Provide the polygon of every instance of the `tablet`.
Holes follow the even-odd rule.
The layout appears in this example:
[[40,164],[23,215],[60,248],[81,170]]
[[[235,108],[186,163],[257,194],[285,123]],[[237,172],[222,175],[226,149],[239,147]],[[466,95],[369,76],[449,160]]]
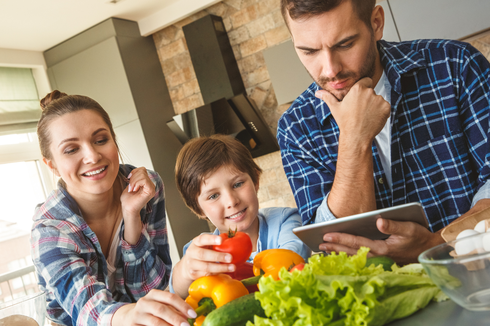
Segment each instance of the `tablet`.
[[420,203],[410,203],[350,216],[335,219],[337,220],[328,221],[297,227],[292,230],[312,251],[318,251],[320,243],[323,243],[323,235],[327,233],[336,232],[347,233],[353,235],[365,237],[374,240],[383,240],[390,236],[382,233],[376,228],[376,220],[380,217],[387,219],[399,221],[407,221],[416,222],[428,229],[428,223],[424,211]]

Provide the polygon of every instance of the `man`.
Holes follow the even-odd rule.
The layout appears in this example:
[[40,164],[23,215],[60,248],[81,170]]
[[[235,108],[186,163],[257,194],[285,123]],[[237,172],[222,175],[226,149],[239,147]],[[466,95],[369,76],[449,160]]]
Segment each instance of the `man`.
[[392,235],[386,240],[379,241],[338,233],[326,234],[319,249],[325,251],[345,251],[352,255],[361,246],[371,247],[371,254],[389,256],[399,263],[415,262],[422,251],[443,242],[440,230],[461,216],[478,212],[490,206],[490,183],[485,183],[490,174],[489,149],[487,139],[489,127],[489,63],[479,52],[466,43],[443,40],[425,40],[397,43],[382,42],[384,19],[383,7],[375,6],[375,0],[281,0],[282,11],[299,58],[315,81],[292,105],[279,120],[277,136],[281,150],[284,167],[304,223],[313,223],[411,202],[422,202],[431,230],[411,222],[400,222],[378,219],[377,226],[381,232]]

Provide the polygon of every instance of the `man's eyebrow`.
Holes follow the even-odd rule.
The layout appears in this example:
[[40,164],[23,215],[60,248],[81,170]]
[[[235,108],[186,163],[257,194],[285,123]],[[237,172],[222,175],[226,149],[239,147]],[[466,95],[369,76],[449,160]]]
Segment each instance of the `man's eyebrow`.
[[350,36],[349,36],[343,39],[332,46],[331,48],[335,48],[343,45],[344,44],[349,42],[359,37],[359,34],[355,34]]
[[[359,34],[354,34],[343,39],[338,42],[331,47],[329,48],[334,49],[341,46],[346,43],[355,39],[359,37]],[[315,51],[319,50],[318,49],[305,46],[296,46],[297,49],[311,52]]]
[[[71,138],[65,139],[60,142],[58,146],[59,147],[64,143],[72,141],[77,141],[80,139],[75,137],[76,138]],[[107,129],[105,128],[100,128],[98,129],[92,133],[92,136],[94,136],[98,133],[102,131],[107,131]]]
[[295,46],[297,49],[305,51],[312,52],[317,50],[319,49],[316,49],[304,46]]

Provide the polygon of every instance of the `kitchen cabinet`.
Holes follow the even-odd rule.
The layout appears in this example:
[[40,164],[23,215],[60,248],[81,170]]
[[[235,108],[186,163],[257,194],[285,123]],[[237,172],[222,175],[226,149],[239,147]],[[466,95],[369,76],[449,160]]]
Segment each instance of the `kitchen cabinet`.
[[186,207],[177,190],[174,179],[174,168],[177,155],[182,146],[165,123],[173,117],[174,111],[153,40],[141,36],[136,22],[111,18],[87,30],[44,52],[49,78],[53,89],[58,89],[68,94],[79,94],[91,97],[100,103],[110,115],[118,139],[124,162],[138,166],[144,166],[159,173],[165,183],[166,206],[170,228],[168,233],[172,259],[174,264],[182,254],[182,248],[191,239],[203,232],[210,231],[206,221],[200,220]]
[[398,32],[402,41],[406,40],[436,38],[443,39],[461,39],[490,28],[490,23],[488,16],[490,9],[490,1],[486,0],[388,0]]

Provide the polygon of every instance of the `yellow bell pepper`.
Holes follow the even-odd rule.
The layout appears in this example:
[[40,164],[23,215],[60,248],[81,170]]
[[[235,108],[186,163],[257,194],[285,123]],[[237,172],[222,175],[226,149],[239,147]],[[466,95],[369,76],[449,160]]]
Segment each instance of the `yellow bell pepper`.
[[253,262],[253,271],[256,276],[263,274],[264,277],[270,275],[276,280],[280,279],[279,278],[278,274],[282,267],[285,267],[288,271],[294,266],[301,263],[305,262],[303,258],[298,254],[293,251],[286,249],[269,249],[261,252],[256,255]]
[[202,315],[205,315],[215,309],[220,307],[233,300],[249,293],[247,289],[241,281],[232,279],[231,276],[223,274],[200,277],[192,283],[189,288],[189,295],[185,301],[195,310],[199,317],[195,321],[194,325],[197,326],[203,323]]

